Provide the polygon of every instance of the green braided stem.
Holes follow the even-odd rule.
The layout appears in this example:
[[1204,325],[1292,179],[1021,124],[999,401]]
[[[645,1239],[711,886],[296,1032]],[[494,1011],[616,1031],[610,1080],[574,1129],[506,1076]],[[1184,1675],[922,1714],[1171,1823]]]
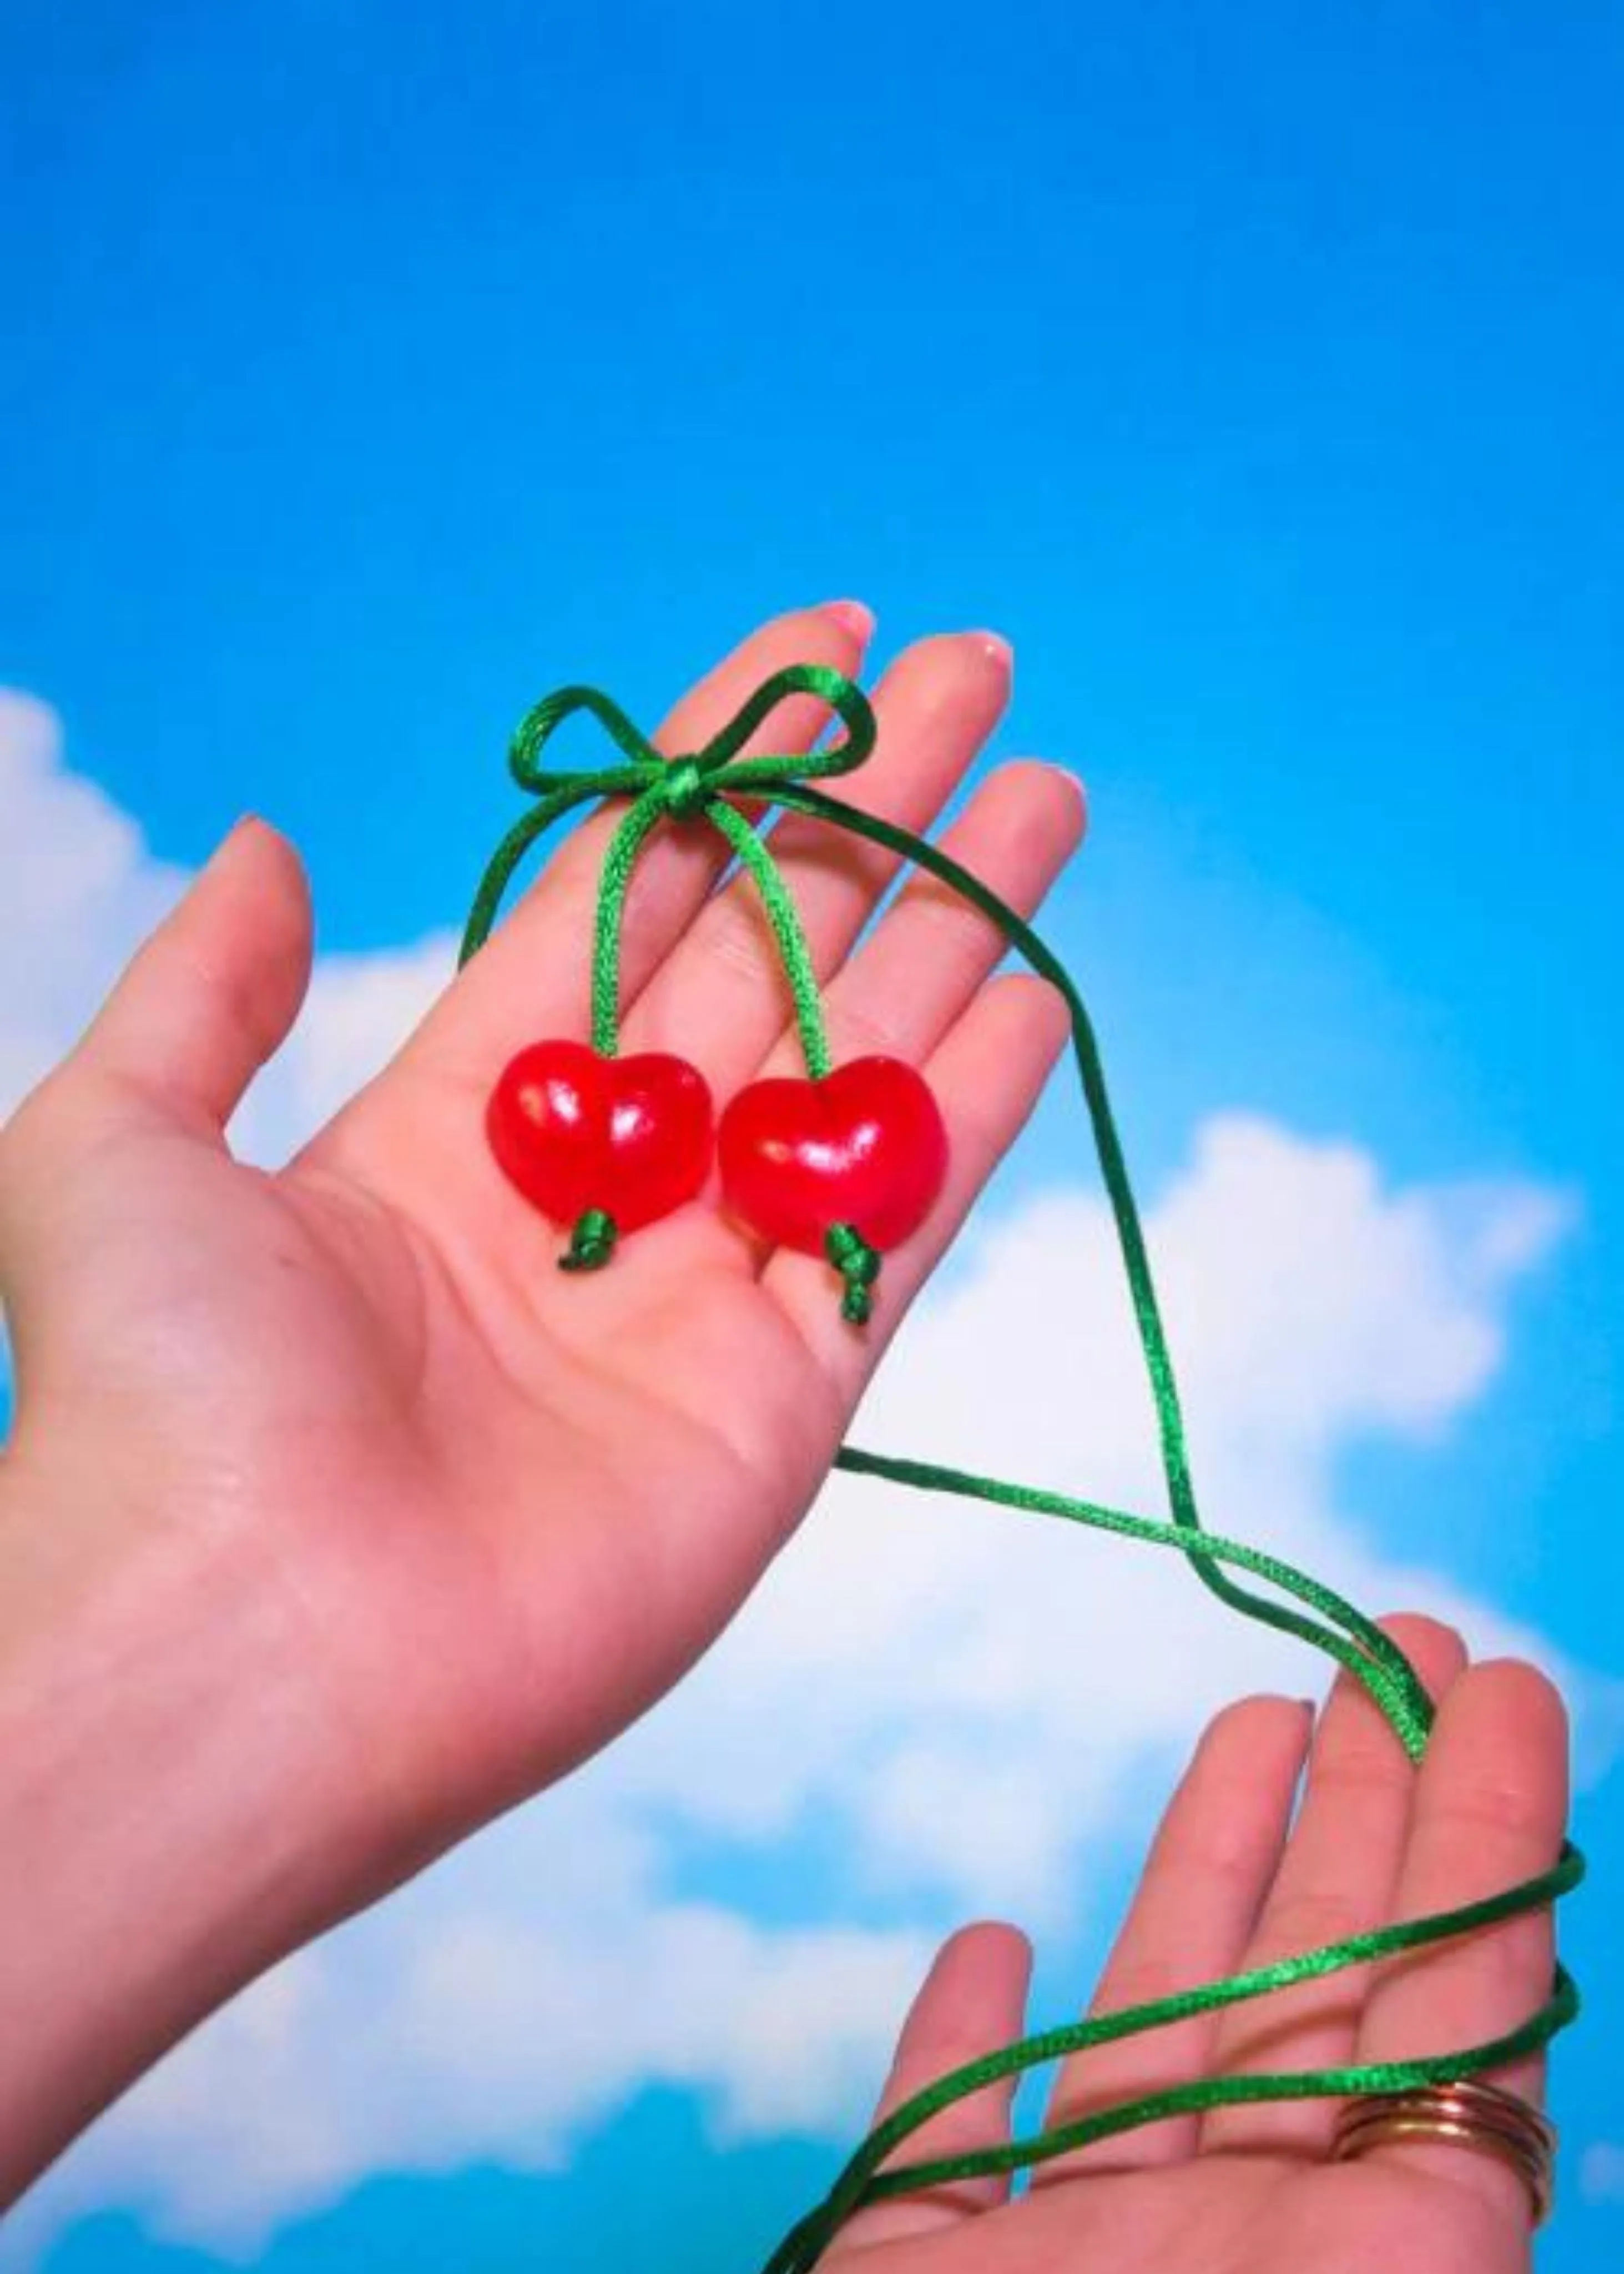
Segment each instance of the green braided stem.
[[630,878],[639,852],[665,813],[700,812],[720,833],[756,882],[783,960],[809,1076],[821,1079],[831,1066],[817,978],[799,913],[771,851],[748,821],[706,784],[693,761],[664,768],[662,779],[644,792],[621,820],[610,842],[600,872],[591,975],[592,1043],[598,1051],[610,1057],[617,1052],[620,937]]
[[707,817],[722,834],[756,882],[780,952],[792,994],[803,1056],[809,1077],[822,1080],[831,1070],[831,1064],[818,983],[806,936],[792,897],[766,843],[742,815],[718,796],[706,809]]
[[597,905],[591,975],[591,1037],[593,1047],[604,1056],[613,1057],[618,1050],[620,930],[630,876],[638,853],[667,808],[661,784],[646,791],[622,818],[612,838],[601,869]]

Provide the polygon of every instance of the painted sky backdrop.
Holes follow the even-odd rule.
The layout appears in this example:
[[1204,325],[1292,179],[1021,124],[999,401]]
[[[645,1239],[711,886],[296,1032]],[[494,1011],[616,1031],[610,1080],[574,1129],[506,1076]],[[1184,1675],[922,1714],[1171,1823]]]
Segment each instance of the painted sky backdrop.
[[[987,623],[1016,643],[1017,690],[999,748],[1059,757],[1089,782],[1093,839],[1049,921],[1098,1014],[1131,1152],[1178,1272],[1225,1295],[1189,1311],[1227,1528],[1412,1576],[1488,1639],[1512,1628],[1575,1672],[1593,1771],[1578,1819],[1596,1877],[1566,1909],[1565,1944],[1592,2003],[1560,2061],[1570,2200],[1545,2256],[1553,2273],[1604,2263],[1624,2238],[1623,1968],[1604,1930],[1624,1856],[1619,1808],[1618,1331],[1624,1240],[1616,991],[1624,692],[1622,23],[1612,6],[1382,0],[1350,11],[1186,4],[542,6],[450,0],[84,0],[69,11],[0,6],[0,681],[48,705],[0,719],[0,1061],[17,1084],[65,1041],[128,937],[247,806],[290,832],[313,872],[324,970],[267,1133],[385,1049],[511,812],[500,752],[514,718],[554,682],[596,680],[650,725],[687,678],[767,612],[853,591],[879,609],[881,655],[930,629]],[[435,2086],[312,2200],[237,2233],[173,2174],[239,2154],[195,2112],[240,2093],[244,2127],[299,2087],[244,2024],[188,2105],[184,2078],[11,2247],[49,2274],[212,2274],[223,2252],[282,2274],[357,2264],[643,2268],[661,2205],[691,2208],[662,2274],[748,2266],[829,2173],[875,2080],[859,2060],[809,2112],[774,2100],[769,2051],[677,2058],[667,2041],[560,2113],[520,2071],[500,2118],[431,2154]],[[1036,1850],[1001,1888],[952,1854],[853,1894],[840,1844],[886,1794],[880,1717],[804,1775],[798,1804],[730,1824],[665,1761],[702,1696],[584,1789],[287,1992],[385,2034],[412,1967],[553,1839],[682,1802],[658,1885],[734,1923],[741,1981],[782,1984],[786,1936],[840,1930],[854,2012],[893,1998],[915,1943],[1022,1885],[1050,1926],[1040,2016],[1078,2002],[1148,1819],[1125,1788],[1070,1794],[1095,1847]],[[1031,1310],[1042,1257],[1022,1232],[1093,1189],[1079,1112],[1058,1088],[996,1189],[988,1220],[893,1396],[914,1443],[987,1320]],[[1190,1614],[1222,1696],[1266,1663]],[[1174,1600],[1093,1557],[1086,1587],[1160,1618]],[[709,1693],[721,1723],[751,1696],[749,1631]],[[1184,1723],[1130,1713],[1167,1789]],[[1312,1384],[1293,1369],[1312,1317],[1331,1321]],[[1104,1418],[1070,1481],[1118,1458]],[[522,2142],[547,2135],[553,2167],[523,2170]]]

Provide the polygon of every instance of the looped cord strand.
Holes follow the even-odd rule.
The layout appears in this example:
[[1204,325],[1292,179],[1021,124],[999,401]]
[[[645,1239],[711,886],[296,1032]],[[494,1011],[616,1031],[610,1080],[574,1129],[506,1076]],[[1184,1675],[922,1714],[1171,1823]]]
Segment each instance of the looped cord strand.
[[[1059,988],[1071,1014],[1074,1058],[1115,1224],[1156,1414],[1161,1458],[1173,1521],[1157,1522],[1035,1488],[842,1443],[833,1465],[850,1472],[1054,1517],[1178,1550],[1221,1601],[1327,1653],[1363,1684],[1414,1763],[1423,1758],[1435,1714],[1417,1672],[1391,1638],[1331,1590],[1274,1557],[1204,1529],[1192,1480],[1180,1401],[1146,1245],[1090,1018],[1066,968],[1021,915],[937,846],[812,786],[860,765],[875,746],[876,722],[863,691],[830,667],[805,664],[775,673],[697,754],[665,759],[606,696],[580,686],[560,690],[530,712],[509,747],[510,772],[538,802],[504,838],[481,880],[461,946],[459,969],[487,938],[512,873],[533,841],[565,813],[590,798],[631,794],[635,801],[612,838],[600,884],[593,964],[593,1043],[608,1053],[616,1047],[620,927],[635,855],[662,816],[703,817],[718,830],[757,884],[788,977],[808,1072],[816,1079],[831,1065],[815,971],[794,906],[767,846],[726,796],[743,793],[827,821],[895,853],[947,884],[992,920],[1029,967]],[[763,2274],[809,2274],[840,2225],[860,2205],[962,2177],[1014,2171],[1168,2115],[1224,2104],[1404,2089],[1501,2065],[1545,2044],[1579,2014],[1579,1990],[1559,1960],[1548,2002],[1516,2030],[1485,2043],[1426,2058],[1321,2070],[1192,2081],[999,2147],[878,2172],[896,2146],[951,2101],[1066,2054],[1351,1965],[1460,1935],[1556,1901],[1583,1879],[1584,1856],[1566,1839],[1552,1869],[1475,1904],[1361,1934],[1170,1997],[1027,2037],[947,2074],[894,2112],[862,2142],[827,2197],[784,2239]],[[743,749],[777,704],[796,694],[816,694],[842,719],[846,738],[821,753],[741,757]],[[625,762],[590,772],[547,772],[538,760],[557,727],[581,711],[598,719]],[[833,1226],[825,1248],[845,1282],[845,1315],[866,1320],[880,1260],[852,1225]],[[575,1226],[572,1268],[592,1268],[615,1229],[610,1218]],[[1312,1617],[1235,1584],[1221,1566],[1244,1569],[1320,1615]]]

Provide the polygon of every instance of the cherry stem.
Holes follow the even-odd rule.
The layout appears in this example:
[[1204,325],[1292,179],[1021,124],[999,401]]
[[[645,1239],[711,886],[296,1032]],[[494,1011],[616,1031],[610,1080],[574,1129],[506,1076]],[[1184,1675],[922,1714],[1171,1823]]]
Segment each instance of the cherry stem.
[[632,870],[641,847],[667,809],[662,788],[656,787],[638,799],[620,822],[605,855],[598,887],[591,979],[591,1037],[594,1049],[605,1057],[614,1057],[618,1050],[620,935],[625,902]]
[[584,1210],[573,1227],[569,1248],[559,1260],[559,1269],[578,1272],[601,1269],[612,1258],[619,1238],[619,1228],[613,1217],[605,1210],[594,1208]]
[[827,1076],[832,1065],[817,980],[809,946],[792,896],[766,844],[742,815],[718,796],[705,808],[706,817],[722,834],[757,885],[767,916],[780,952],[793,998],[802,1051],[809,1078],[816,1081]]
[[592,1045],[604,1057],[618,1052],[621,932],[631,875],[639,853],[663,816],[701,817],[718,831],[756,884],[784,964],[808,1074],[815,1081],[825,1077],[832,1065],[816,968],[798,910],[771,853],[754,827],[717,789],[709,789],[690,760],[671,766],[671,779],[656,784],[633,804],[614,832],[603,862],[597,903],[591,980]]
[[840,1274],[843,1281],[842,1316],[853,1324],[867,1324],[873,1312],[872,1290],[881,1269],[881,1256],[851,1224],[832,1224],[825,1233],[824,1251]]

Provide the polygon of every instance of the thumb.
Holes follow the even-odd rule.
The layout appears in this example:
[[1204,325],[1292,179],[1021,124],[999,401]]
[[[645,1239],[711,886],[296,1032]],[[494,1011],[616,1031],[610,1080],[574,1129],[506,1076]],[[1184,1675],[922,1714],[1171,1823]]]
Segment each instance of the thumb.
[[287,838],[251,815],[236,824],[177,905],[134,955],[64,1070],[77,1069],[139,1097],[164,1120],[222,1132],[253,1077],[290,1031],[309,985],[312,951],[312,917],[308,885],[297,853]]

